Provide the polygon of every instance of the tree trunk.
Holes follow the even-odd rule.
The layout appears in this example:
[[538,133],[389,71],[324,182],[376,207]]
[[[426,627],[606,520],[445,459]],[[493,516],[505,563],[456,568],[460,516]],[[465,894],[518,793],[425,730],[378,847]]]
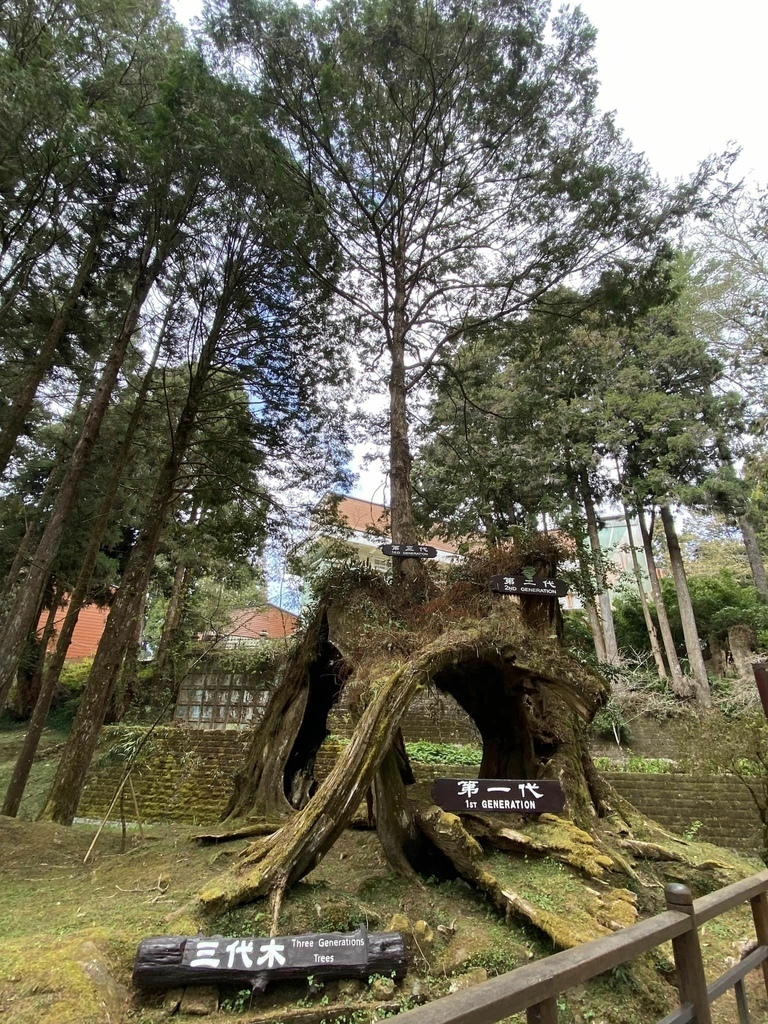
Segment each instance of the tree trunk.
[[692,674],[697,686],[697,701],[705,708],[711,706],[711,695],[698,632],[691,600],[682,556],[671,510],[668,504],[660,505],[660,511],[669,553],[672,573],[675,585],[685,642]]
[[[40,690],[6,794],[1,813],[14,817],[18,811],[50,709],[82,602],[82,595],[74,609],[70,603],[58,638],[55,650],[45,667]],[[77,600],[77,589],[73,600]]]
[[120,670],[118,676],[117,685],[113,688],[105,719],[108,724],[119,723],[124,717],[136,695],[138,684],[139,657],[141,650],[141,636],[143,628],[146,602],[146,589],[154,562],[154,557],[146,575],[146,581],[137,613],[130,627]]
[[756,590],[768,601],[768,580],[766,576],[766,572],[755,529],[748,515],[744,513],[738,520]]
[[134,436],[144,412],[145,403],[155,366],[163,341],[165,328],[170,320],[170,306],[149,364],[143,378],[128,425],[92,530],[73,593],[70,597],[54,651],[45,667],[40,693],[19,754],[5,800],[3,813],[13,816],[17,813],[56,689],[81,609],[85,601],[89,584],[119,486],[130,456]]
[[95,226],[81,259],[76,275],[53,320],[39,351],[32,361],[23,384],[14,396],[0,439],[0,477],[4,474],[18,438],[22,431],[40,384],[52,365],[58,347],[67,330],[70,318],[95,265],[98,247],[109,216],[104,213]]
[[[417,543],[418,533],[413,512],[411,478],[412,457],[410,448],[407,412],[407,388],[405,368],[405,345],[406,337],[404,268],[399,261],[395,271],[395,290],[393,306],[393,323],[390,347],[391,365],[389,382],[390,402],[390,456],[389,460],[390,484],[390,517],[392,540],[395,544]],[[426,583],[426,571],[419,559],[394,559],[394,574],[401,576],[416,590],[423,589]]]
[[413,865],[419,863],[423,838],[417,827],[413,813],[409,804],[397,756],[394,749],[390,747],[382,761],[373,783],[374,810],[377,834],[387,862],[394,872],[405,877],[416,878]]
[[736,673],[739,681],[746,685],[754,685],[754,679],[752,664],[757,658],[754,650],[755,638],[754,631],[747,625],[740,624],[729,627],[728,632],[728,644]]
[[[281,891],[314,867],[353,817],[371,785],[376,788],[378,826],[388,857],[399,870],[409,872],[423,854],[411,846],[410,813],[395,820],[392,813],[404,799],[401,774],[393,750],[401,720],[416,693],[427,684],[456,697],[469,713],[478,715],[480,731],[489,738],[487,767],[494,758],[499,771],[532,770],[531,778],[558,778],[579,822],[593,821],[598,811],[592,801],[583,761],[585,737],[579,719],[589,720],[608,695],[602,679],[561,650],[549,627],[538,634],[525,626],[525,610],[517,603],[486,594],[472,615],[449,629],[441,617],[439,635],[393,663],[391,652],[361,670],[360,681],[367,700],[349,745],[343,748],[330,774],[301,811],[282,818],[273,835],[255,842],[226,876],[214,880],[199,894],[204,910],[218,913],[263,895]],[[361,645],[361,620],[372,596],[366,592],[348,593],[337,608],[331,601],[317,610],[251,742],[252,768],[263,775],[275,762],[284,763],[304,711],[293,713],[299,701],[306,701],[307,679],[323,677],[328,656],[322,645],[341,652],[353,673],[346,687],[359,693],[358,668],[370,648],[369,638]],[[492,726],[493,709],[507,705],[515,709],[509,716],[513,729]],[[252,813],[252,806],[241,800],[233,802],[240,813]],[[284,774],[280,772],[280,795],[284,802]]]
[[637,511],[650,585],[671,677],[672,690],[678,697],[689,698],[692,693],[691,687],[683,675],[664,602],[653,551],[652,540],[645,518],[644,508],[638,502]]
[[169,244],[161,244],[153,260],[154,236],[146,241],[121,328],[113,344],[92,397],[86,419],[50,516],[5,624],[0,642],[0,706],[6,698],[23,647],[24,639],[32,624],[39,597],[59,548],[65,527],[76,501],[81,481],[86,470],[114,389],[129,344],[134,334],[142,307],[152,286],[159,276],[170,248]]
[[594,565],[594,572],[597,585],[597,594],[606,654],[606,662],[617,667],[621,662],[616,637],[609,589],[604,578],[603,561],[603,554],[600,543],[595,508],[587,472],[583,468],[580,473],[582,498],[584,505],[588,536]]
[[636,547],[633,536],[631,519],[627,507],[623,505],[624,513],[628,534],[628,542],[632,558],[633,568],[646,627],[652,652],[660,680],[666,680],[668,675],[660,647],[655,625],[652,618],[648,604]]
[[707,645],[709,652],[709,657],[705,663],[708,673],[716,678],[720,678],[724,676],[726,671],[726,653],[717,637],[714,633],[710,633],[707,640]]
[[167,664],[172,645],[181,617],[187,568],[182,558],[175,571],[174,577],[156,657],[153,675],[153,686],[161,684],[165,677]]
[[171,449],[162,467],[137,540],[128,562],[113,604],[90,672],[81,697],[80,705],[62,756],[44,816],[63,824],[71,824],[85,783],[86,774],[96,748],[107,707],[136,620],[140,612],[160,539],[169,511],[176,496],[176,486],[186,453],[192,438],[202,394],[210,373],[212,357],[225,322],[221,305],[196,365],[185,404],[175,430]]
[[40,637],[36,640],[37,654],[32,672],[25,679],[21,672],[17,679],[15,698],[13,704],[15,714],[21,721],[30,717],[38,700],[42,685],[44,668],[47,660],[48,647],[53,636],[56,615],[60,608],[60,592],[55,589],[51,599],[51,604]]
[[[43,528],[43,513],[50,499],[59,489],[67,469],[67,460],[71,453],[65,442],[60,442],[57,447],[55,458],[39,500],[34,511],[27,519],[27,527],[4,580],[0,597],[3,606],[10,605],[10,599],[19,581],[20,574],[29,561],[32,547],[38,543]],[[81,408],[89,383],[83,378],[68,418],[72,419]],[[4,619],[5,607],[0,620]]]

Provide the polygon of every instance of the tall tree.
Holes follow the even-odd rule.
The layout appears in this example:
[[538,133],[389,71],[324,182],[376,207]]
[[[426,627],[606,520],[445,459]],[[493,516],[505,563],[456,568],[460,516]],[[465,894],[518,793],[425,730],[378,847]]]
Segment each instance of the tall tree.
[[[307,194],[289,196],[271,158],[271,140],[265,135],[234,157],[225,151],[216,186],[195,224],[200,237],[187,258],[188,276],[185,285],[189,310],[190,346],[185,399],[169,435],[167,453],[160,467],[150,501],[102,636],[44,813],[58,822],[72,823],[105,714],[147,586],[161,536],[179,492],[185,489],[185,470],[203,416],[223,417],[229,390],[234,380],[242,380],[259,415],[246,417],[251,427],[249,442],[261,450],[256,462],[276,461],[296,435],[290,430],[300,418],[302,431],[310,428],[321,384],[336,375],[334,363],[319,371],[316,362],[316,339],[323,321],[323,290],[290,255],[286,239],[303,233],[307,250],[328,248]],[[209,101],[225,106],[230,97],[236,104],[238,95],[214,88]],[[250,160],[258,161],[260,174],[246,177],[241,172]],[[238,132],[236,139],[246,148],[248,139]]]
[[[202,111],[194,103],[204,70],[195,54],[170,54],[166,81],[156,83],[156,102],[141,132],[119,156],[133,165],[134,182],[129,237],[121,254],[123,293],[121,314],[89,403],[82,430],[73,451],[47,523],[14,596],[0,641],[0,703],[7,694],[25,637],[33,621],[39,596],[59,547],[69,515],[73,509],[116,384],[148,296],[167,268],[195,206],[206,198],[206,170],[200,146]],[[215,162],[215,155],[208,149],[208,159]]]
[[[507,316],[568,275],[648,253],[656,245],[656,230],[666,217],[679,214],[695,187],[661,199],[641,159],[631,152],[609,118],[597,113],[591,26],[578,10],[549,19],[547,6],[532,2],[501,5],[482,0],[465,6],[416,0],[366,0],[361,5],[338,1],[321,7],[234,0],[208,6],[208,28],[222,50],[248,51],[254,84],[270,107],[272,122],[299,159],[290,169],[320,194],[348,271],[335,288],[357,326],[367,377],[384,385],[388,393],[388,462],[392,535],[396,543],[418,539],[411,498],[411,449],[408,406],[420,384],[471,325]],[[407,574],[420,571],[412,560],[399,568]],[[378,363],[385,352],[389,367],[381,376]]]
[[178,50],[183,36],[156,0],[146,0],[124,9],[84,0],[65,5],[41,0],[11,0],[0,13],[0,81],[6,85],[0,168],[0,345],[5,355],[2,385],[0,452],[0,473],[5,470],[42,382],[63,355],[77,307],[86,300],[107,250],[115,245],[117,221],[125,234],[130,224],[131,163],[136,161],[130,140],[146,121],[157,79],[167,73],[168,50]]

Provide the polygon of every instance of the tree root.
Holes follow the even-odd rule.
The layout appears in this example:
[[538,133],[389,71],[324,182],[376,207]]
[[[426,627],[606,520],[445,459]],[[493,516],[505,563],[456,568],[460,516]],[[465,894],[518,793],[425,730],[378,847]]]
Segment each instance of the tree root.
[[567,819],[551,814],[541,814],[536,821],[527,822],[518,830],[509,828],[504,822],[490,815],[471,813],[461,815],[462,822],[467,831],[487,844],[503,851],[547,855],[576,869],[594,879],[600,879],[615,866],[614,861],[608,854],[599,849],[592,835],[579,828]]
[[282,829],[284,823],[255,822],[244,826],[223,831],[198,833],[190,837],[194,841],[204,844],[218,844],[246,838],[274,836]]
[[[418,816],[419,827],[454,865],[460,875],[486,893],[493,904],[508,918],[512,916],[524,920],[549,936],[558,948],[568,948],[618,929],[635,920],[637,915],[634,894],[624,889],[610,889],[603,893],[585,887],[587,897],[580,913],[571,913],[567,919],[554,911],[538,906],[501,882],[492,871],[479,842],[465,828],[459,817],[434,806]],[[513,844],[528,838],[514,830],[495,828],[493,822],[483,821],[487,834]],[[546,850],[541,844],[535,852],[555,852]],[[533,849],[524,840],[521,849]],[[505,838],[501,832],[509,833]]]

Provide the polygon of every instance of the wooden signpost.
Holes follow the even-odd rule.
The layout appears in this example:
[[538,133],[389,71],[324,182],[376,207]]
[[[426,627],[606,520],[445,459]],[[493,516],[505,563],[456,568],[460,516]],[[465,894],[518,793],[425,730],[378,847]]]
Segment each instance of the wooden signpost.
[[421,544],[385,544],[380,546],[380,550],[385,556],[403,558],[437,558],[437,549],[429,545]]
[[559,813],[564,809],[565,803],[564,795],[559,782],[550,780],[509,780],[489,779],[465,780],[440,778],[435,780],[431,791],[433,800],[445,810],[454,812],[471,811],[487,811],[509,813],[539,814],[544,812]]
[[563,580],[551,578],[541,578],[529,579],[524,576],[509,576],[495,575],[490,578],[490,587],[493,592],[507,595],[545,597],[557,598],[567,596],[569,585]]
[[306,978],[310,975],[325,978],[367,978],[372,974],[402,978],[407,973],[407,955],[403,936],[400,932],[370,933],[362,927],[353,933],[320,933],[275,937],[154,937],[143,940],[138,949],[133,972],[133,983],[140,988],[170,988],[191,985],[246,985],[255,993],[263,992],[270,981]]

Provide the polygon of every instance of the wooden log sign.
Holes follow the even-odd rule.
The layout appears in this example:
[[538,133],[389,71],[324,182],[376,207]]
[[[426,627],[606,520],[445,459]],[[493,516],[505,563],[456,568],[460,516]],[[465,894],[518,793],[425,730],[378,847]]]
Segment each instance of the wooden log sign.
[[429,545],[421,544],[385,544],[380,546],[380,550],[384,555],[389,557],[410,558],[437,558],[437,549]]
[[510,780],[488,779],[466,780],[440,778],[435,780],[431,791],[434,802],[445,810],[456,812],[477,810],[510,813],[560,813],[565,807],[564,795],[559,782],[551,780]]
[[490,587],[493,592],[509,595],[547,597],[557,598],[566,596],[569,588],[568,583],[562,580],[550,578],[540,578],[528,580],[525,576],[509,576],[495,575],[490,578]]
[[400,932],[370,933],[362,927],[353,933],[319,933],[266,938],[250,936],[241,938],[223,937],[155,937],[144,939],[138,948],[133,973],[133,983],[140,988],[168,988],[199,984],[209,985],[240,984],[249,986],[252,992],[263,992],[270,981],[300,979],[309,976],[332,978],[368,978],[372,973],[403,978],[407,971],[407,955],[403,936]]

